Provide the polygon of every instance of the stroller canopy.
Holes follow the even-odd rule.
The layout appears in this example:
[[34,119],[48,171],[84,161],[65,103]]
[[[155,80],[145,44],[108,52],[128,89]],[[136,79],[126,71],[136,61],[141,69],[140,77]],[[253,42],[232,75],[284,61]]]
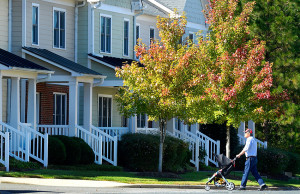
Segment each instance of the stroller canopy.
[[231,159],[227,158],[225,155],[221,154],[219,155],[217,155],[215,156],[219,166],[220,167],[222,168],[227,166],[231,164]]

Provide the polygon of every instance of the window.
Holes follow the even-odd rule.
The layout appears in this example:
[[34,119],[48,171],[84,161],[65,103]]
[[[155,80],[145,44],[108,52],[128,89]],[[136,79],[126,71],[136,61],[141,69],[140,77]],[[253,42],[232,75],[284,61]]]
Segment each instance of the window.
[[154,42],[154,38],[155,34],[154,28],[150,27],[150,45],[153,40]]
[[65,15],[65,11],[61,10],[54,10],[54,24],[53,28],[54,40],[54,48],[60,48],[64,49],[65,47],[65,39],[66,41],[65,34],[65,20],[66,22]]
[[137,128],[145,128],[146,126],[146,114],[138,114],[137,117]]
[[54,96],[54,100],[53,117],[53,121],[54,125],[66,125],[67,111],[66,103],[67,97],[66,99],[66,94],[61,94],[55,93]]
[[136,43],[138,43],[138,39],[140,38],[140,26],[138,23],[136,26]]
[[100,38],[101,52],[110,53],[111,53],[111,17],[103,16],[101,16],[101,22],[100,26],[101,26],[100,34]]
[[112,125],[112,116],[111,118],[112,110],[112,98],[110,97],[99,96],[99,102],[98,100],[99,110],[99,127],[111,127]]
[[175,118],[175,129],[179,130],[180,132],[181,130],[181,120],[177,118]]
[[124,116],[122,116],[121,125],[121,127],[128,127],[128,118],[127,118]]
[[40,93],[36,93],[36,123],[39,124],[40,122]]
[[194,40],[194,34],[193,33],[189,33],[189,39],[193,44]]
[[124,46],[123,44],[124,48],[123,51],[123,55],[128,56],[129,50],[128,52],[129,48],[129,22],[128,20],[124,20]]
[[33,4],[32,9],[32,44],[38,45],[39,44],[38,41],[38,37],[39,31],[38,27],[39,23],[39,5],[37,4]]

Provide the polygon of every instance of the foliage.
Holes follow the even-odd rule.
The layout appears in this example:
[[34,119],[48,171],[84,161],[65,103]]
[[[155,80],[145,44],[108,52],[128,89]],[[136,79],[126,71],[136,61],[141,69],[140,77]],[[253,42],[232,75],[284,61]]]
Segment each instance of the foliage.
[[78,144],[79,144],[81,151],[81,155],[80,164],[93,164],[95,160],[95,155],[91,147],[81,139],[79,138],[73,137]]
[[[258,126],[262,133],[257,133],[261,139],[266,139],[270,145],[287,150],[293,150],[300,154],[300,147],[299,143],[300,139],[299,131],[300,127],[300,107],[299,103],[300,97],[299,93],[300,79],[300,61],[299,54],[300,42],[299,35],[300,37],[299,22],[300,18],[299,5],[299,1],[291,0],[256,0],[256,4],[253,11],[253,17],[249,19],[250,29],[250,36],[255,37],[266,41],[266,59],[273,63],[273,77],[276,90],[280,91],[284,88],[287,89],[290,99],[287,101],[283,102],[285,113],[279,117],[274,121],[267,120],[260,126]],[[241,0],[241,5],[253,0]]]
[[[119,164],[133,171],[154,171],[157,167],[158,156],[159,146],[159,136],[155,135],[145,134],[126,134],[122,136],[122,139],[119,143],[118,152]],[[177,172],[182,170],[185,166],[189,164],[189,160],[191,156],[188,145],[181,140],[167,136],[166,138],[164,150],[164,159],[163,166],[165,171],[173,171]]]
[[51,164],[62,164],[65,162],[67,154],[66,153],[66,149],[62,141],[56,137],[54,136],[48,136],[48,163]]
[[9,167],[11,171],[25,171],[37,169],[41,169],[42,167],[43,166],[39,163],[35,162],[28,162],[20,161],[14,158],[10,157],[10,160]]
[[62,141],[63,145],[64,144],[66,151],[66,159],[64,162],[64,164],[68,165],[72,165],[79,164],[81,159],[81,150],[80,146],[76,140],[75,138],[64,136],[59,136],[55,136],[55,137]]
[[85,164],[83,165],[71,165],[73,166],[67,165],[69,166],[61,165],[50,165],[49,164],[48,169],[58,170],[62,170],[79,171],[121,171],[123,170],[122,167],[109,165],[101,164],[103,165],[93,164]]

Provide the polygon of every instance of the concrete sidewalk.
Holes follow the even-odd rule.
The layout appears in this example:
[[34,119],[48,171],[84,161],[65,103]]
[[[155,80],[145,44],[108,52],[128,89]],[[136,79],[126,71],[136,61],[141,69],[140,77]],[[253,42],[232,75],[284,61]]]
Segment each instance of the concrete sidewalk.
[[[129,184],[110,181],[98,181],[88,180],[66,179],[54,179],[32,178],[25,178],[5,177],[0,177],[0,183],[21,184],[37,185],[44,186],[70,187],[80,187],[99,188],[110,187],[143,188],[159,188],[192,189],[204,189],[205,185],[174,185],[152,184]],[[299,188],[291,187],[269,187],[268,191],[269,190],[300,190]],[[248,185],[247,190],[256,190],[260,187],[256,186],[249,186]],[[226,188],[222,187],[218,188],[212,185],[209,186],[213,189],[217,189],[226,190]],[[237,185],[236,190],[238,187]]]

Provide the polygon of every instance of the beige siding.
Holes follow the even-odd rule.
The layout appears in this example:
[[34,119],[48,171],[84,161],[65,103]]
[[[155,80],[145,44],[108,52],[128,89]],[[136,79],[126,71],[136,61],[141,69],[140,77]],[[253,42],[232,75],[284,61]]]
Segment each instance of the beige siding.
[[0,28],[1,26],[0,35],[0,48],[7,50],[8,48],[8,0],[1,0],[0,3]]
[[21,56],[22,37],[22,1],[20,0],[18,1],[13,1],[12,6],[12,51],[13,53],[18,55]]
[[[50,50],[50,51],[74,61],[74,53],[75,23],[74,18],[75,10],[75,6],[67,6],[72,5],[72,1],[68,0],[69,1],[61,1],[60,0],[61,4],[57,4],[58,1],[53,1],[53,3],[47,1],[35,0],[27,0],[26,9],[26,46],[40,48]],[[66,11],[66,49],[58,49],[53,47],[53,8],[62,9]],[[39,46],[33,45],[32,42],[32,3],[39,4]]]
[[114,98],[115,94],[116,94],[117,90],[116,88],[100,87],[94,87],[93,89],[92,106],[93,104],[92,111],[92,122],[94,126],[98,126],[99,119],[98,118],[98,95],[111,95],[112,97],[112,127],[120,127],[121,125],[121,121],[122,117],[119,112],[117,103]]

